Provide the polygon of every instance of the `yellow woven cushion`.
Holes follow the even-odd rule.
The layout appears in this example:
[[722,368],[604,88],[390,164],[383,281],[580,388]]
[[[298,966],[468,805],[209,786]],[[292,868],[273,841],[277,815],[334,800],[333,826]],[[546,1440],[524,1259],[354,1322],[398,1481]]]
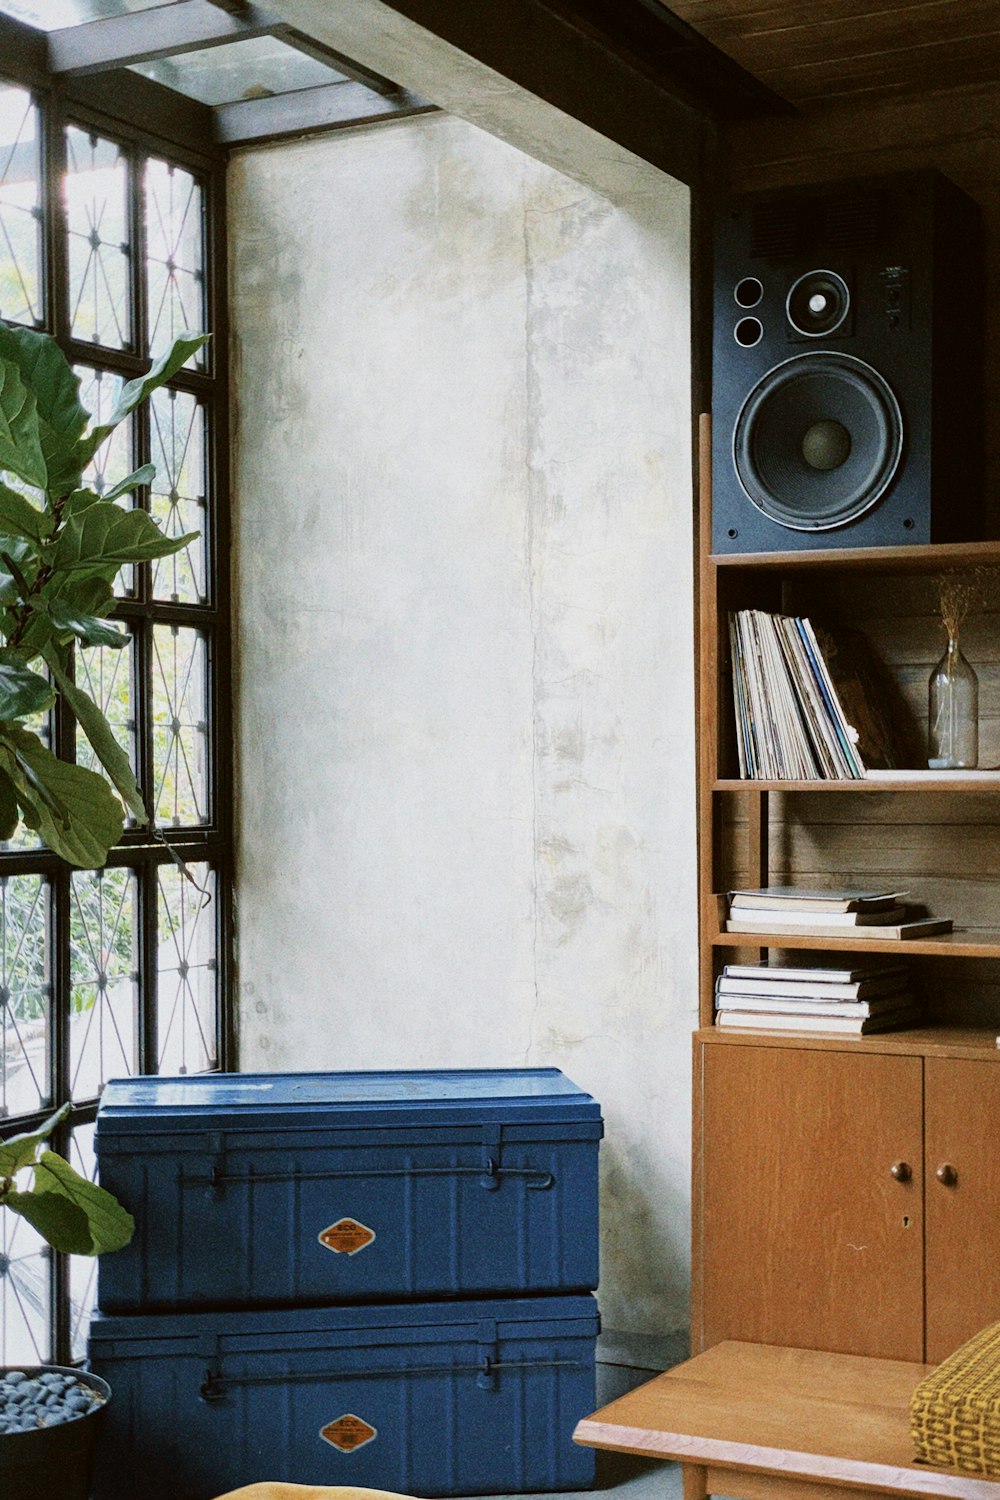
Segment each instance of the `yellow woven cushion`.
[[910,1422],[917,1460],[939,1467],[990,1478],[1000,1478],[1000,1322],[981,1331],[947,1358],[917,1386],[910,1403]]

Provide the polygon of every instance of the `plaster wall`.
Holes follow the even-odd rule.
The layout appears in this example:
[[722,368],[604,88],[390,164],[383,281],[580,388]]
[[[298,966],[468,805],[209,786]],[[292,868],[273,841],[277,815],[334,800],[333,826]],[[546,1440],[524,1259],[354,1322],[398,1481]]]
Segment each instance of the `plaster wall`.
[[275,1069],[556,1065],[603,1103],[601,1305],[606,1329],[655,1338],[686,1326],[689,1270],[690,1034],[696,1011],[688,190],[648,169],[601,194],[461,119],[436,116],[240,154],[229,171],[234,346],[238,816],[237,920],[241,1067]]

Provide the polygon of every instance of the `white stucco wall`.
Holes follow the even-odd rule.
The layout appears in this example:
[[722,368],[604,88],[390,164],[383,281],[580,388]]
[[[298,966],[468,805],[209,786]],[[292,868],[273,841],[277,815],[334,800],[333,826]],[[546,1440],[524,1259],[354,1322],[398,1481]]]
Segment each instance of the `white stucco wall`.
[[607,1329],[660,1336],[688,1322],[690,1034],[696,1013],[696,950],[687,189],[648,170],[606,197],[461,120],[440,116],[241,154],[229,169],[234,355],[238,833],[237,918],[241,1066],[277,1069],[558,1065],[604,1105],[601,1308]]

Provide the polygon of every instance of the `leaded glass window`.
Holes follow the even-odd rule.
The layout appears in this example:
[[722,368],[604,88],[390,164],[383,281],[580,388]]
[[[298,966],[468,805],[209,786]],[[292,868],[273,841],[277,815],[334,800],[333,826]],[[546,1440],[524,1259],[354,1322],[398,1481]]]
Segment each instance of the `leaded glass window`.
[[[101,707],[129,757],[156,829],[139,828],[132,819],[102,871],[71,870],[23,827],[0,851],[0,1136],[30,1127],[66,1100],[73,1110],[57,1144],[83,1173],[94,1176],[93,1125],[105,1081],[142,1072],[192,1073],[229,1065],[222,1005],[228,882],[227,736],[215,717],[227,700],[228,618],[219,481],[226,465],[212,441],[227,430],[221,367],[220,277],[208,254],[207,223],[222,185],[220,162],[188,156],[103,116],[76,114],[60,95],[0,77],[0,318],[48,330],[57,338],[79,378],[81,402],[100,422],[113,408],[123,383],[145,371],[182,330],[207,329],[215,338],[105,442],[84,478],[101,495],[144,463],[156,466],[153,482],[116,502],[145,507],[168,535],[200,533],[181,553],[128,571],[118,582],[116,612],[131,637],[123,648],[79,646],[73,664],[75,679]],[[82,1358],[95,1285],[93,1261],[54,1257],[24,1219],[0,1213],[0,1362]],[[36,725],[55,753],[101,772],[87,739],[63,710]]]
[[27,90],[5,85],[0,80],[0,316],[15,323],[32,325],[40,322],[42,295],[42,238],[41,233],[39,112]]

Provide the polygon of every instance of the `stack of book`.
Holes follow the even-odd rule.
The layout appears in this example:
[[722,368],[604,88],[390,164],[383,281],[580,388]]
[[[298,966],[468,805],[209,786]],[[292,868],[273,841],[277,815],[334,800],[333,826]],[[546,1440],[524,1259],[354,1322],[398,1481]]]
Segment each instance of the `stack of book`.
[[867,773],[857,750],[857,732],[848,724],[809,620],[748,609],[730,614],[729,624],[740,777],[754,779],[863,779]]
[[769,887],[735,890],[729,893],[726,931],[770,935],[779,934],[831,938],[848,938],[862,942],[873,939],[907,940],[937,935],[952,931],[952,918],[911,917],[902,899],[906,892],[879,890],[817,890],[793,887]]
[[917,1023],[920,1012],[910,991],[905,968],[899,964],[869,965],[839,968],[764,965],[726,965],[716,984],[716,1024],[721,1027],[827,1032],[843,1035],[862,1035]]

